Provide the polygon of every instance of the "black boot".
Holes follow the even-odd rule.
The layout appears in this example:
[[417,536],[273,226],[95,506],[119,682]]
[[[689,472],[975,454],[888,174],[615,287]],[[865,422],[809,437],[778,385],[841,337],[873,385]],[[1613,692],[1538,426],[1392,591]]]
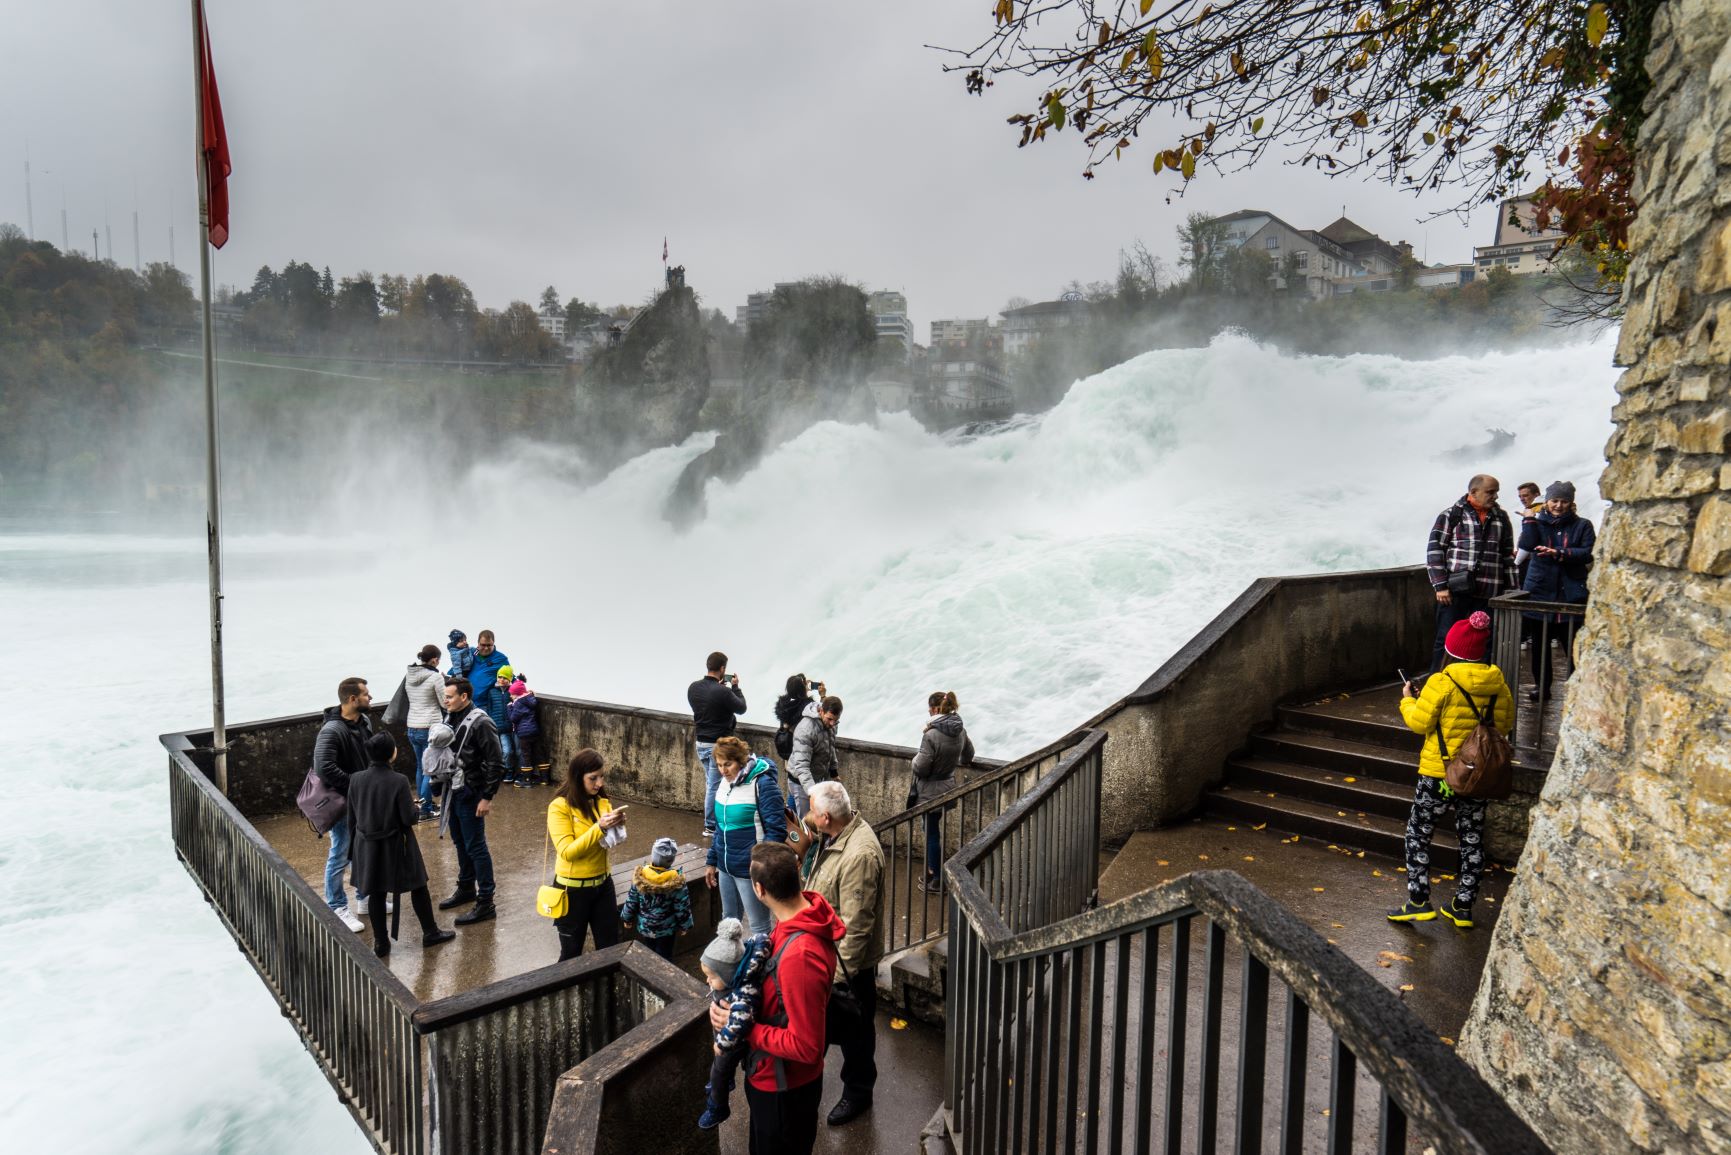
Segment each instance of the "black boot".
[[458,917],[454,920],[456,925],[467,925],[482,921],[496,918],[496,910],[492,897],[478,899],[471,909]]
[[380,936],[374,945],[373,949],[376,956],[380,958],[385,958],[390,954],[391,948],[391,941],[388,937]]
[[476,898],[476,891],[473,883],[459,883],[456,888],[450,896],[438,904],[438,910],[448,910],[473,902]]
[[432,930],[424,931],[422,941],[423,948],[433,947],[455,939],[456,935],[454,931],[441,928],[435,926]]

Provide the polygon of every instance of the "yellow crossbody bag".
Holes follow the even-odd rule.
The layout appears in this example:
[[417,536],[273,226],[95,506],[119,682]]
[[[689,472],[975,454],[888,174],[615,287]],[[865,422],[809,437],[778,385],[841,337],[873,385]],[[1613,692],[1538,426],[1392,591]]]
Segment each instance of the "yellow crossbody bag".
[[[556,884],[550,885],[541,885],[537,891],[536,910],[542,916],[554,919],[565,917],[568,909],[568,893],[564,887]],[[549,832],[543,862],[543,875],[547,873],[548,853],[552,846],[552,838]]]

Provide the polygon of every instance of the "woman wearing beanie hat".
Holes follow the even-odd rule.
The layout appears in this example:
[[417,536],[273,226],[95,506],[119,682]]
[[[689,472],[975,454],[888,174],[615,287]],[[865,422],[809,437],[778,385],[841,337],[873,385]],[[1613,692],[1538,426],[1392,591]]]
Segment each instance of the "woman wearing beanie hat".
[[1418,780],[1404,839],[1408,901],[1387,915],[1391,922],[1430,921],[1439,913],[1430,903],[1431,841],[1436,821],[1445,807],[1454,806],[1460,858],[1456,895],[1439,912],[1460,928],[1473,926],[1471,907],[1482,879],[1484,863],[1483,830],[1486,801],[1454,796],[1445,782],[1446,751],[1456,751],[1485,715],[1504,736],[1512,730],[1515,711],[1513,696],[1499,668],[1485,661],[1490,641],[1491,618],[1481,609],[1450,628],[1444,641],[1448,665],[1427,679],[1422,693],[1416,693],[1411,682],[1404,684],[1399,708],[1406,726],[1423,737]]
[[[1532,554],[1523,587],[1535,601],[1584,605],[1588,596],[1588,575],[1597,539],[1592,523],[1575,512],[1575,488],[1571,482],[1557,481],[1546,488],[1544,508],[1533,518],[1522,523],[1521,548]],[[1551,638],[1562,638],[1565,658],[1570,654],[1574,633],[1582,618],[1577,614],[1530,611],[1524,614],[1524,633],[1531,638],[1535,685],[1528,693],[1529,700],[1541,701],[1549,696],[1553,674],[1549,643]]]

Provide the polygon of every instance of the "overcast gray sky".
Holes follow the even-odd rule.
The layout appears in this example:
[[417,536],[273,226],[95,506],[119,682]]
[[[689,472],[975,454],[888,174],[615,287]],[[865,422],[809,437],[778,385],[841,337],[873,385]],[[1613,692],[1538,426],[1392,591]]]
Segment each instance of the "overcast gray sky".
[[[1139,238],[1173,264],[1175,227],[1189,211],[1262,207],[1301,227],[1322,228],[1342,210],[1391,241],[1408,240],[1433,263],[1463,260],[1490,234],[1495,210],[1425,222],[1449,202],[1275,164],[1229,178],[1203,175],[1175,202],[1140,150],[1085,183],[1079,142],[1071,132],[1021,151],[1004,119],[1038,93],[1004,83],[975,99],[925,45],[974,43],[991,30],[989,0],[786,0],[711,4],[650,0],[608,5],[586,0],[294,0],[208,0],[213,44],[233,157],[231,241],[217,256],[217,282],[245,287],[259,265],[306,260],[335,272],[448,272],[464,278],[487,307],[535,297],[544,285],[605,304],[639,301],[658,284],[663,235],[706,303],[729,314],[751,289],[824,272],[907,292],[922,343],[932,318],[991,314],[1012,296],[1053,297],[1067,281],[1110,278],[1119,249]],[[35,235],[59,243],[63,195],[73,247],[89,251],[92,229],[111,225],[115,259],[132,263],[132,210],[140,212],[143,261],[167,259],[171,212],[179,267],[195,273],[190,6],[185,0],[0,0],[0,219],[25,224],[25,145],[33,167]]]

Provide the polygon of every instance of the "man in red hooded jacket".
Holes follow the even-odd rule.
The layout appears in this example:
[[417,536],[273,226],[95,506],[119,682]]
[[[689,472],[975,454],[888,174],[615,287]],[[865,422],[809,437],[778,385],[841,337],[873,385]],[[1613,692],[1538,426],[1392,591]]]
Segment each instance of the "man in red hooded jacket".
[[[761,843],[752,849],[750,872],[754,893],[768,907],[776,923],[770,939],[770,959],[763,979],[759,1011],[746,1039],[746,1094],[750,1112],[750,1152],[754,1155],[809,1155],[815,1144],[826,1046],[825,1019],[839,940],[845,935],[845,926],[822,894],[801,891],[797,853],[784,843]],[[726,1018],[725,1008],[711,1004],[711,1022],[718,1030]]]

